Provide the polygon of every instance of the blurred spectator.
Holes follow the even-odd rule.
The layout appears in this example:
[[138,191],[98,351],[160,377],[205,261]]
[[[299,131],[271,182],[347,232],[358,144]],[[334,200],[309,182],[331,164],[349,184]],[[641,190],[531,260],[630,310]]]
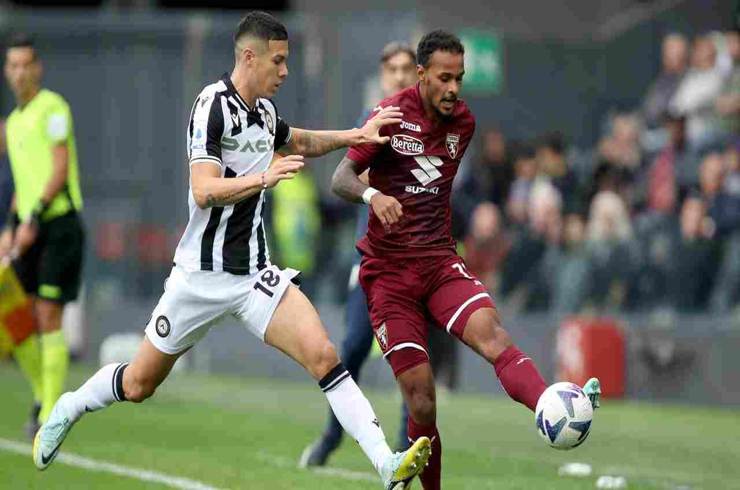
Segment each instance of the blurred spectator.
[[599,162],[593,176],[591,196],[601,191],[610,191],[621,195],[627,203],[633,203],[633,186],[641,169],[643,157],[640,145],[640,123],[636,116],[629,114],[618,114],[612,118],[610,133],[599,142],[598,149]]
[[685,144],[685,119],[681,117],[666,116],[664,125],[669,135],[668,144],[659,154],[647,172],[646,193],[646,206],[648,211],[663,214],[672,214],[676,209],[678,194],[676,172],[680,172],[679,167],[683,168],[687,166],[683,161],[686,157]]
[[648,127],[652,128],[660,126],[663,117],[668,111],[669,104],[679,85],[686,69],[688,54],[688,44],[686,38],[679,34],[670,34],[663,39],[662,48],[662,69],[648,90],[643,103],[643,116]]
[[726,146],[724,157],[725,159],[726,176],[724,184],[724,188],[727,193],[734,196],[740,196],[740,147],[732,143]]
[[732,68],[729,76],[722,88],[722,92],[716,100],[715,107],[720,120],[721,129],[728,134],[737,134],[740,130],[740,33],[734,31],[726,34],[725,39],[728,53],[732,62]]
[[507,256],[501,278],[501,293],[505,296],[512,296],[514,302],[528,309],[540,309],[549,306],[549,279],[543,275],[543,259],[548,249],[557,249],[560,243],[562,227],[562,199],[557,189],[545,180],[539,180],[532,185],[527,207],[528,225],[515,234],[512,244],[511,253]]
[[633,231],[626,205],[620,195],[610,191],[600,191],[592,201],[586,233],[587,247],[591,267],[589,300],[595,308],[621,307],[626,297],[628,282],[631,277],[634,264],[632,246]]
[[485,201],[490,202],[500,208],[505,205],[514,176],[514,170],[513,165],[509,157],[505,137],[499,129],[490,129],[484,133],[482,140],[482,151],[480,156],[465,175],[462,184],[455,192],[454,202],[455,216],[458,220],[465,221],[463,228],[467,229],[469,225],[467,222],[478,204]]
[[576,211],[580,205],[577,178],[569,167],[565,158],[565,142],[562,134],[556,131],[541,136],[537,143],[536,156],[539,174],[546,177],[558,190],[563,199],[563,210],[565,214]]
[[565,218],[563,230],[563,244],[561,253],[558,258],[558,262],[553,272],[554,281],[552,292],[551,306],[554,311],[560,313],[571,313],[578,312],[586,302],[589,289],[589,259],[585,244],[585,223],[582,215],[572,214]]
[[535,153],[532,147],[526,144],[519,144],[513,152],[514,156],[514,166],[515,178],[511,186],[506,205],[506,214],[508,219],[513,223],[517,225],[521,225],[527,222],[531,188],[537,174],[537,162],[535,158]]
[[726,190],[725,181],[727,173],[727,168],[724,155],[719,153],[710,153],[703,160],[700,173],[700,185],[701,195],[707,207],[707,213],[716,229],[717,236],[725,236],[740,228],[740,196],[730,193]]
[[669,109],[676,114],[685,116],[687,120],[687,138],[690,145],[698,151],[714,143],[717,137],[718,128],[716,122],[715,103],[722,90],[724,82],[721,71],[716,65],[717,49],[709,36],[699,36],[694,40],[691,56],[691,67],[683,79],[671,101]]
[[483,142],[482,155],[477,166],[477,172],[468,177],[476,183],[470,188],[480,200],[487,200],[498,206],[502,206],[505,202],[509,192],[509,188],[514,178],[514,172],[512,164],[508,156],[505,138],[502,132],[497,129],[492,129],[483,134]]
[[465,240],[465,257],[466,265],[470,272],[479,278],[490,291],[494,292],[498,290],[498,276],[503,262],[511,246],[510,240],[505,234],[500,210],[496,205],[490,202],[483,202],[476,207],[472,217],[469,232]]
[[670,287],[673,306],[677,309],[683,311],[693,311],[707,307],[718,264],[718,242],[712,239],[713,228],[707,218],[705,204],[701,198],[691,196],[684,201],[681,212],[680,227],[680,240],[674,255]]

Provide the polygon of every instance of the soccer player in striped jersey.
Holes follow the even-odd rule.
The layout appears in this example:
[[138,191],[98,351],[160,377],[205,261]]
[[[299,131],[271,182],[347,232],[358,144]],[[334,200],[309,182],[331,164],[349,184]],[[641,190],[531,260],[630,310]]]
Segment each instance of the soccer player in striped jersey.
[[[62,396],[35,438],[33,455],[36,466],[42,470],[52,462],[71,427],[85,414],[124,401],[140,402],[151,396],[168,374],[178,357],[201,339],[223,317],[235,317],[255,336],[297,361],[316,379],[345,430],[357,441],[374,466],[387,489],[404,489],[425,465],[430,453],[430,439],[424,438],[403,453],[392,453],[370,404],[338,358],[314,307],[293,283],[299,271],[280,268],[271,263],[263,220],[265,192],[302,169],[304,156],[315,157],[343,147],[368,143],[382,144],[386,139],[379,135],[380,127],[399,123],[401,115],[395,107],[389,107],[359,129],[343,131],[310,131],[291,127],[278,116],[277,106],[270,100],[287,77],[288,37],[285,27],[271,15],[252,11],[241,21],[234,37],[236,65],[231,73],[204,88],[193,105],[187,130],[187,142],[190,167],[189,222],[175,253],[174,266],[145,331],[145,337],[133,362],[104,366],[78,389]],[[285,156],[272,161],[276,150]]]

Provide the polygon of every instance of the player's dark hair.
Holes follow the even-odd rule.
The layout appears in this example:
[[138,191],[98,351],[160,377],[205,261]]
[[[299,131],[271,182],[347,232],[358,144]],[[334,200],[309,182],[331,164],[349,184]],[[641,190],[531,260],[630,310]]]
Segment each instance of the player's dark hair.
[[270,14],[262,11],[252,11],[245,15],[240,22],[234,36],[234,42],[236,43],[244,36],[252,36],[265,41],[275,40],[280,41],[288,40],[288,35],[287,30],[283,24]]
[[459,38],[455,35],[449,32],[442,30],[435,30],[425,35],[420,41],[417,48],[417,62],[424,67],[428,67],[432,54],[437,51],[442,51],[457,54],[464,54],[464,48]]
[[31,48],[34,52],[34,60],[36,57],[36,49],[34,39],[30,35],[23,33],[16,33],[11,36],[7,45],[7,49],[14,48]]
[[564,154],[566,144],[564,135],[559,131],[553,131],[540,136],[537,143],[537,148],[548,148],[558,154]]
[[380,62],[383,63],[387,62],[390,59],[398,54],[403,53],[408,54],[411,58],[413,63],[417,62],[416,61],[416,54],[410,45],[406,43],[393,41],[387,44],[383,49],[381,55]]

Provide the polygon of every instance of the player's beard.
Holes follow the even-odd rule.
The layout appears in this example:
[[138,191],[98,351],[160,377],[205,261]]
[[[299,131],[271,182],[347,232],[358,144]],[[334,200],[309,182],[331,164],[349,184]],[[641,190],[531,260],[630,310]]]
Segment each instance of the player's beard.
[[440,120],[447,122],[453,119],[454,109],[453,110],[453,111],[449,113],[445,113],[440,110],[439,108],[435,108]]
[[453,117],[456,102],[458,100],[456,96],[454,99],[450,98],[444,98],[440,99],[440,106],[442,102],[452,102],[452,109],[448,115],[441,110],[439,105],[435,108],[438,115],[442,120],[447,121],[451,120]]

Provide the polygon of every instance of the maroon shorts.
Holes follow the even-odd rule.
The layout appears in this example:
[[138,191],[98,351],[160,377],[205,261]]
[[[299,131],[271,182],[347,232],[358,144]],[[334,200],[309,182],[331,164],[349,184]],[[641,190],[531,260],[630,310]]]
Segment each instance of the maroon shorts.
[[359,280],[366,294],[371,322],[377,340],[396,377],[407,370],[428,360],[427,348],[428,328],[430,324],[460,338],[471,314],[479,308],[494,308],[493,301],[482,283],[468,272],[462,258],[452,253],[448,255],[407,259],[363,257],[360,268]]

